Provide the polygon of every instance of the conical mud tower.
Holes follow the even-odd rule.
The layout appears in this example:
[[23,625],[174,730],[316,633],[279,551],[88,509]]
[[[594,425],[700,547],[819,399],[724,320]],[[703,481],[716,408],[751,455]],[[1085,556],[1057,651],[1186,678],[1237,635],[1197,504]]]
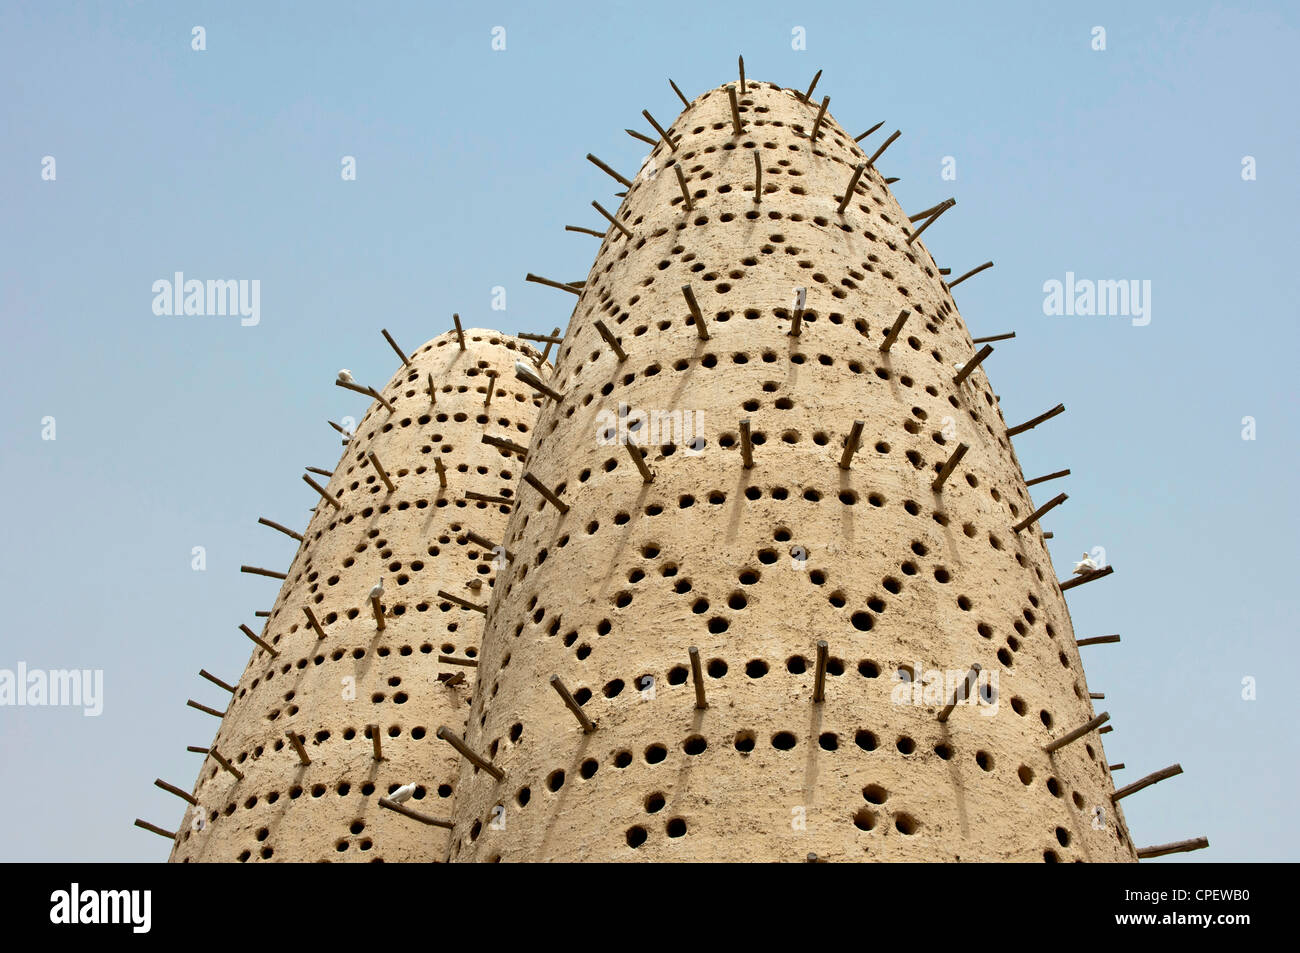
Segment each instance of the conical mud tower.
[[[210,749],[193,792],[172,852],[173,861],[418,861],[445,859],[447,830],[430,822],[447,820],[457,780],[458,755],[434,735],[443,723],[461,730],[472,694],[483,613],[502,555],[497,551],[510,505],[490,500],[513,498],[522,467],[516,455],[481,438],[527,444],[540,400],[514,377],[514,361],[539,359],[533,347],[491,330],[444,333],[412,354],[370,407],[331,475],[269,617],[249,665],[237,683]],[[416,790],[398,803],[386,798],[407,784]],[[382,580],[379,615],[370,593]]]
[[451,860],[935,860],[1113,861],[1137,859],[1118,808],[1070,619],[1019,464],[982,360],[938,267],[917,235],[952,204],[945,202],[909,220],[870,155],[889,142],[882,133],[863,151],[816,99],[762,82],[713,90],[690,103],[658,142],[616,213],[568,323],[525,466],[529,477],[505,534],[515,559],[498,578],[487,619],[467,744],[492,771],[465,762],[454,812]]

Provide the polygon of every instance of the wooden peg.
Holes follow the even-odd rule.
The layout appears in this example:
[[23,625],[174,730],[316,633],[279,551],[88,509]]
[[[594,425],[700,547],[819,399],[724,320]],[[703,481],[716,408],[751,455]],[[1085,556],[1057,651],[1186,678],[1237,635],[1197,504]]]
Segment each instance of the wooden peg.
[[1065,407],[1062,402],[1050,410],[1020,425],[1008,429],[1007,433],[1008,437],[1013,437],[1023,432],[1033,428],[1051,418],[1065,411]]
[[1099,729],[1098,734],[1104,734],[1113,731],[1113,726],[1108,725]]
[[861,142],[861,141],[884,125],[884,121],[880,121],[858,136],[853,139],[855,143]]
[[178,835],[174,832],[168,831],[161,827],[137,818],[134,822],[134,826],[154,833],[167,838],[174,841]]
[[376,621],[377,631],[383,631],[386,627],[385,618],[380,597],[372,596],[370,599],[371,609]]
[[257,610],[254,614],[256,618],[269,618],[271,614],[270,611],[261,610]]
[[408,808],[403,804],[393,801],[386,797],[380,797],[377,802],[381,808],[389,810],[426,825],[444,828],[450,830],[454,828],[454,824],[451,820],[434,817]]
[[436,394],[437,392],[435,382],[431,371],[428,375],[428,382],[424,392],[430,396],[431,404],[436,405]]
[[516,501],[511,498],[482,494],[473,491],[466,491],[464,499],[493,504],[513,506]]
[[311,760],[297,733],[291,730],[284,732],[298,756],[301,765],[311,765]]
[[447,488],[447,473],[446,468],[442,461],[440,456],[435,456],[434,461],[435,469],[439,479],[440,486],[440,490]]
[[459,349],[463,351],[467,350],[466,346],[464,333],[458,313],[453,313],[453,321],[455,330],[457,334]]
[[886,185],[891,185],[899,181],[899,177],[891,177],[883,179]]
[[945,203],[941,202],[935,205],[913,215],[909,216],[909,222],[915,222],[933,215],[938,212],[945,210]]
[[308,475],[304,474],[301,478],[310,486],[327,502],[337,510],[342,509],[341,504],[334,496],[329,493]]
[[761,204],[762,188],[762,161],[759,153],[755,150],[753,157],[755,170],[754,191],[754,197],[755,203]]
[[482,536],[472,531],[466,531],[466,538],[470,541],[490,551],[495,552],[498,548],[508,561],[514,561],[514,554],[503,546],[494,543]]
[[703,341],[709,340],[709,334],[705,324],[705,320],[699,307],[690,284],[681,285],[681,291],[694,320],[698,338]]
[[1122,761],[1121,763],[1112,764],[1108,764],[1108,770],[1112,772],[1119,770],[1125,769],[1125,765]]
[[951,269],[946,267],[942,267],[938,269],[938,273],[942,276],[947,276],[951,274]]
[[806,302],[806,288],[802,287],[795,287],[794,292],[795,296],[794,307],[791,329],[789,335],[797,338],[801,335],[802,321],[804,314],[804,306]]
[[[525,340],[544,343],[562,343],[563,338],[553,335],[538,334],[521,332],[515,336]],[[603,238],[603,233],[596,233],[601,234]]]
[[855,420],[845,442],[845,446],[839,462],[839,468],[843,470],[850,470],[852,457],[860,446],[861,435],[865,424],[863,420]]
[[934,492],[939,492],[948,478],[954,470],[969,448],[966,443],[959,443],[954,451],[943,465],[936,477],[932,482],[931,487]]
[[1070,475],[1071,471],[1068,469],[1058,471],[1026,481],[1026,487],[1036,485],[1051,480],[1064,477]]
[[458,672],[453,674],[449,674],[445,673],[438,676],[438,680],[443,683],[443,687],[453,687],[465,681],[465,676],[463,672]]
[[499,375],[495,370],[486,372],[487,382],[486,394],[484,404],[484,411],[488,410],[495,390],[495,385]]
[[323,468],[312,466],[308,466],[303,468],[310,472],[329,478],[333,477],[333,471],[327,470]]
[[885,151],[901,134],[901,130],[895,130],[867,161],[865,165],[869,168],[873,167],[875,162]]
[[1089,692],[1089,699],[1100,700],[1105,700],[1105,694],[1098,692]]
[[384,397],[372,388],[342,381],[336,380],[335,385],[348,390],[368,396],[378,401],[382,405],[391,413],[395,411],[394,405]]
[[367,457],[370,462],[390,493],[395,492],[397,488],[388,475],[374,452],[371,451],[367,453]]
[[440,654],[437,659],[441,663],[457,665],[469,667],[477,667],[479,663],[477,659],[469,658],[462,658]]
[[354,434],[348,431],[338,424],[331,420],[327,420],[328,424],[347,440],[350,440]]
[[813,78],[807,90],[800,99],[806,104],[810,103],[810,98],[823,72],[820,68]]
[[1121,638],[1119,634],[1106,635],[1093,637],[1077,640],[1076,646],[1082,646],[1098,644],[1108,644],[1121,642]]
[[1099,727],[1109,720],[1110,716],[1108,712],[1104,712],[1083,725],[1071,731],[1043,747],[1044,752],[1050,754],[1085,735]]
[[491,775],[495,780],[500,781],[504,778],[504,773],[490,762],[480,756],[469,747],[462,738],[455,734],[451,729],[444,725],[437,728],[436,737],[450,744],[463,756],[477,767]]
[[1012,339],[1016,338],[1016,332],[1009,332],[1000,334],[975,338],[972,339],[972,344],[980,344]]
[[187,746],[187,752],[206,754],[208,754],[210,749],[206,747],[196,746]]
[[367,731],[372,741],[372,757],[374,761],[384,761],[382,750],[381,733],[377,724],[372,724],[367,726]]
[[596,320],[594,323],[595,328],[605,342],[614,353],[618,362],[621,363],[626,359],[627,355],[606,325],[600,320]]
[[381,332],[386,340],[402,361],[404,366],[411,367],[411,362],[402,351],[393,338],[386,329],[381,328]]
[[746,91],[745,73],[743,55],[738,56],[739,70],[739,75],[740,91],[743,95]]
[[967,279],[993,266],[993,261],[988,261],[970,270],[947,284],[948,288],[951,289]]
[[813,703],[823,703],[825,698],[825,682],[828,658],[828,644],[826,640],[819,640],[816,644],[816,655],[815,678],[813,698]]
[[830,100],[830,96],[825,96],[822,101],[821,105],[814,123],[812,131],[809,137],[811,142],[815,145],[815,141],[818,137],[820,131],[820,127],[824,119],[828,106]]
[[586,158],[617,181],[626,188],[630,189],[634,184],[591,153],[588,153]]
[[581,290],[572,285],[559,282],[529,273],[526,276],[526,281],[537,283],[558,289],[567,291],[577,296],[581,296]]
[[1064,592],[1077,586],[1109,575],[1115,571],[1113,566],[1106,567],[1083,575],[1077,576],[1064,582],[1058,583],[1059,589]]
[[481,435],[481,442],[505,451],[516,454],[522,458],[527,455],[528,448],[503,438],[495,437],[485,434]]
[[1147,859],[1162,856],[1173,853],[1187,852],[1209,847],[1208,839],[1204,837],[1198,837],[1192,839],[1161,845],[1139,848],[1135,851],[1139,859]]
[[689,108],[690,103],[674,82],[669,78],[669,84],[682,102],[684,107]]
[[1013,532],[1018,533],[1039,520],[1045,514],[1068,499],[1068,494],[1062,493],[1041,506],[1028,516],[1013,526]]
[[739,427],[741,442],[741,451],[743,467],[746,470],[752,469],[753,463],[751,429],[751,422],[749,418],[744,418],[739,423]]
[[654,118],[647,110],[643,110],[642,113],[656,131],[669,146],[671,151],[676,151],[677,146],[669,134]]
[[292,538],[301,542],[303,539],[302,535],[280,524],[259,516],[258,523],[274,529]]
[[563,514],[567,514],[570,508],[551,489],[547,487],[531,473],[525,472],[522,478],[532,487],[548,502]]
[[739,136],[742,134],[743,130],[740,117],[736,92],[734,86],[728,84],[727,89],[730,106],[733,125],[733,136]]
[[994,350],[991,345],[985,344],[976,354],[972,359],[964,363],[962,368],[953,379],[953,385],[959,387],[975,368],[987,358]]
[[955,205],[956,201],[953,197],[940,204],[937,211],[930,215],[922,225],[906,239],[906,244],[910,246],[914,242],[919,238],[922,233],[936,221],[947,210]]
[[644,483],[647,484],[654,482],[654,475],[643,458],[639,447],[628,441],[624,445],[637,468],[640,473]]
[[842,215],[848,206],[853,197],[855,189],[858,183],[860,178],[867,167],[865,163],[858,163],[854,168],[844,194],[836,211]]
[[287,579],[287,574],[282,572],[251,566],[241,565],[240,570],[243,573],[265,576],[278,579]]
[[187,706],[211,715],[220,719],[225,717],[226,712],[216,710],[190,699],[187,702]]
[[629,239],[634,237],[632,232],[612,215],[602,206],[597,202],[593,200],[591,204],[596,210]]
[[959,703],[971,697],[971,693],[977,683],[981,667],[978,663],[973,663],[961,686],[955,687],[953,696],[946,706],[938,713],[937,720],[941,723],[946,723],[951,713]]
[[440,598],[466,609],[486,614],[486,607],[466,600],[439,588],[436,594]]
[[203,678],[234,695],[236,688],[204,669],[200,669],[199,675]]
[[526,372],[516,363],[514,376],[541,394],[557,402],[563,401],[563,395],[542,381],[534,374]]
[[888,352],[900,333],[906,320],[910,313],[907,309],[903,309],[899,314],[891,328],[879,348],[881,352]]
[[685,207],[688,212],[693,211],[694,207],[685,177],[679,164],[673,166],[683,197]]
[[158,787],[181,798],[193,806],[198,806],[198,802],[192,795],[185,791],[160,779],[156,779],[154,783]]
[[692,646],[688,649],[696,698],[695,709],[702,710],[709,708],[706,698],[698,647]]
[[237,769],[213,747],[208,754],[216,761],[217,761],[221,768],[234,776],[239,781],[245,780],[242,772]]
[[1112,796],[1112,802],[1117,801],[1162,780],[1181,774],[1183,770],[1179,764],[1174,764],[1144,777],[1114,792]]
[[643,134],[636,130],[629,128],[625,128],[625,132],[635,139],[642,141],[653,147],[658,145],[659,140],[657,140]]
[[273,657],[278,657],[279,653],[275,648],[258,636],[245,624],[240,623],[239,629],[251,640],[267,652]]
[[596,725],[586,714],[557,674],[552,674],[549,680],[550,684],[560,696],[565,704],[578,720],[584,733],[589,734],[596,730]]
[[603,239],[607,233],[584,227],[571,225],[565,225],[565,231],[582,233]]

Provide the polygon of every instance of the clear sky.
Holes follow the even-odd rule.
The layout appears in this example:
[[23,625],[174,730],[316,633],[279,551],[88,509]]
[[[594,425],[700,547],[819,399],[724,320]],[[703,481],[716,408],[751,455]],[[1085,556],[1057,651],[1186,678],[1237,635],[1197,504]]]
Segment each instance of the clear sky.
[[[0,557],[0,669],[103,669],[103,714],[89,718],[74,708],[0,707],[0,859],[164,860],[167,842],[131,826],[136,816],[173,828],[183,804],[151,785],[158,776],[189,790],[216,721],[184,706],[189,697],[223,708],[222,692],[196,677],[200,666],[234,681],[251,649],[236,627],[273,603],[277,581],[239,574],[240,563],[286,567],[295,543],[255,523],[259,514],[301,528],[316,498],[299,478],[305,465],[333,468],[341,447],[325,419],[362,414],[365,401],[331,385],[340,366],[378,386],[396,369],[381,326],[409,350],[448,328],[453,309],[471,325],[544,332],[567,321],[570,299],[522,280],[527,271],[569,280],[584,278],[599,243],[562,226],[603,227],[588,202],[611,200],[616,185],[582,158],[590,150],[630,176],[646,149],[623,132],[647,108],[666,125],[680,109],[668,75],[690,96],[734,78],[740,52],[751,78],[804,87],[819,68],[834,118],[851,131],[882,121],[904,133],[880,162],[906,210],[958,198],[924,241],[955,275],[991,258],[997,266],[956,289],[957,304],[974,335],[1017,331],[985,365],[1011,423],[1065,402],[1068,412],[1015,441],[1027,475],[1071,468],[1057,484],[1071,499],[1049,517],[1057,574],[1065,577],[1080,552],[1102,546],[1116,573],[1068,594],[1078,636],[1122,633],[1123,643],[1080,650],[1115,728],[1104,741],[1121,783],[1178,761],[1186,771],[1123,802],[1139,846],[1207,834],[1210,849],[1171,860],[1297,860],[1300,850],[1294,807],[1297,784],[1297,436],[1298,20],[1287,3],[474,3],[66,3],[8,0],[0,6],[0,342],[0,485],[7,503]],[[155,315],[153,283],[175,274],[260,281],[260,318]],[[1150,281],[1149,324],[1121,316],[1044,315],[1045,281],[1075,279]],[[192,570],[193,547],[206,548],[206,571]],[[506,310],[491,310],[494,287],[506,288]],[[356,180],[341,177],[343,156],[355,157]],[[204,27],[206,50],[192,49],[193,27]]]

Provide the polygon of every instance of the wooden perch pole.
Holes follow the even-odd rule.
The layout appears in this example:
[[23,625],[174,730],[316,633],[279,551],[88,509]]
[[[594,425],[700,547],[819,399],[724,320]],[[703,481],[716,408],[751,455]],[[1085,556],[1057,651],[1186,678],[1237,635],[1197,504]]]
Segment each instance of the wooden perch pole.
[[602,206],[597,202],[593,200],[591,204],[598,212],[629,239],[634,238],[633,233]]
[[504,773],[494,765],[480,756],[467,745],[462,738],[456,735],[451,729],[444,725],[437,728],[436,737],[450,744],[463,756],[477,767],[491,775],[495,780],[500,781],[504,778]]
[[185,791],[160,779],[156,779],[154,783],[158,787],[181,798],[193,806],[198,806],[198,801],[191,795]]
[[187,706],[211,715],[220,719],[225,717],[226,712],[216,710],[190,699],[187,702]]
[[581,296],[581,290],[569,284],[563,283],[535,275],[531,273],[526,273],[526,281],[537,283],[558,289],[567,291],[577,296]]
[[654,475],[643,458],[639,447],[628,441],[624,445],[629,454],[641,475],[643,482],[647,484],[652,483],[654,479]]
[[565,225],[565,231],[582,233],[603,239],[607,233],[581,226]]
[[244,775],[217,751],[215,747],[210,750],[209,754],[223,769],[234,776],[239,781],[244,780]]
[[895,341],[901,332],[906,320],[910,313],[907,309],[903,309],[899,314],[879,348],[881,352],[888,352]]
[[865,424],[864,420],[855,420],[846,439],[844,448],[839,463],[839,468],[843,470],[850,470],[852,457],[860,446],[861,437]]
[[1112,796],[1112,801],[1117,801],[1160,781],[1180,774],[1184,771],[1178,763],[1170,766],[1148,775],[1126,786],[1115,791]]
[[439,589],[436,594],[440,598],[466,609],[486,614],[486,607],[481,605],[476,604],[461,598],[444,590]]
[[726,88],[728,94],[733,125],[733,136],[740,136],[743,132],[739,111],[737,97],[735,87],[729,84]]
[[296,732],[290,730],[285,732],[302,765],[311,765],[311,760],[306,750]]
[[683,197],[685,207],[688,212],[693,210],[694,207],[684,174],[679,164],[673,166]]
[[387,330],[381,328],[381,332],[386,340],[402,361],[404,366],[411,367],[411,362],[404,353]]
[[1068,468],[1063,470],[1058,471],[1026,481],[1026,487],[1032,486],[1055,479],[1064,477],[1070,475],[1071,472]]
[[631,188],[633,183],[617,172],[594,155],[588,152],[586,158],[617,181],[626,188]]
[[308,475],[304,474],[301,478],[310,486],[327,502],[337,510],[341,509],[341,503],[333,496]]
[[205,669],[200,669],[199,674],[203,678],[232,694],[237,690],[234,686],[230,685],[223,680],[210,673]]
[[753,155],[755,171],[754,188],[754,197],[755,203],[761,203],[762,187],[762,161],[760,156],[756,150]]
[[386,797],[380,797],[377,802],[381,808],[389,810],[426,825],[444,828],[450,830],[454,828],[454,824],[451,820],[438,818],[418,812],[407,807]]
[[648,111],[643,109],[642,114],[666,143],[670,146],[670,151],[676,151],[677,146],[669,134],[654,118]]
[[137,818],[134,822],[134,826],[154,833],[172,840],[178,836],[175,832],[168,831],[163,828]]
[[809,137],[811,142],[815,145],[815,141],[818,137],[820,133],[820,128],[827,110],[830,99],[830,96],[825,96],[822,101],[812,130]]
[[858,183],[861,176],[867,167],[865,163],[858,163],[854,168],[844,194],[836,211],[842,215],[848,206],[855,192],[854,191]]
[[828,644],[826,640],[818,640],[816,647],[816,655],[815,676],[813,698],[813,703],[822,703],[825,699],[825,682],[828,658]]
[[1115,571],[1113,566],[1106,567],[1074,578],[1058,584],[1061,591],[1064,592],[1077,586],[1109,575]]
[[673,90],[682,102],[684,107],[689,108],[690,103],[670,77],[668,80]]
[[466,531],[465,535],[468,540],[490,551],[495,551],[499,548],[508,561],[513,561],[515,557],[513,553],[504,547],[494,543],[482,536],[472,531]]
[[743,468],[747,470],[752,469],[753,465],[751,430],[751,423],[749,418],[745,418],[740,421],[739,426],[741,442],[741,449]]
[[1050,754],[1099,727],[1109,720],[1110,716],[1108,712],[1104,712],[1088,722],[1053,741],[1043,747],[1044,752]]
[[871,127],[863,133],[853,139],[857,144],[884,125],[884,121],[882,120]]
[[694,319],[698,338],[703,341],[709,340],[709,334],[705,324],[705,320],[699,307],[690,284],[681,285],[681,290],[690,311]]
[[691,666],[696,699],[695,708],[699,710],[708,709],[698,648],[692,645],[688,650]]
[[1173,853],[1187,852],[1209,847],[1208,839],[1204,837],[1198,837],[1192,839],[1161,845],[1139,848],[1135,851],[1139,859],[1153,858]]
[[372,724],[367,726],[367,730],[372,740],[372,757],[374,761],[381,761],[385,760],[383,756],[382,749],[381,733],[377,724]]
[[657,146],[659,141],[643,134],[636,130],[629,128],[625,128],[625,132],[634,138],[644,142],[652,146],[652,147]]
[[554,674],[550,676],[549,682],[579,722],[584,733],[589,734],[596,730],[596,725],[584,712],[579,704],[564,684],[559,675]]
[[1040,507],[1028,516],[1013,526],[1013,532],[1018,533],[1034,523],[1050,510],[1064,502],[1068,499],[1068,494],[1061,493]]
[[372,451],[367,453],[367,457],[374,468],[377,474],[381,479],[390,493],[396,491],[397,487],[392,481],[380,462],[376,454]]
[[386,627],[384,612],[382,606],[381,599],[376,596],[370,598],[370,602],[373,614],[376,621],[376,626],[378,631],[383,631]]
[[1012,339],[1016,337],[1016,332],[1009,332],[1000,334],[975,338],[972,339],[972,344],[980,344]]
[[802,101],[806,104],[810,103],[810,98],[823,72],[820,68],[813,78],[807,90],[801,97]]
[[563,401],[563,395],[549,386],[533,374],[526,371],[516,364],[515,369],[515,377],[543,395],[557,402]]
[[594,323],[595,328],[605,342],[614,353],[618,362],[621,363],[626,359],[627,355],[606,325],[600,320],[596,320]]
[[279,579],[287,579],[287,574],[282,572],[256,567],[245,565],[241,565],[240,570],[242,573],[258,575]]
[[885,141],[867,161],[865,165],[869,168],[873,167],[875,162],[885,151],[901,134],[901,130],[897,130],[886,139]]
[[973,663],[961,686],[954,689],[953,697],[937,716],[937,720],[941,723],[945,723],[952,712],[959,703],[971,697],[971,693],[977,682],[981,667],[978,663]]
[[959,443],[946,462],[945,462],[931,485],[932,491],[939,492],[948,478],[954,470],[969,448],[966,443]]
[[240,624],[239,628],[246,636],[260,647],[269,653],[273,657],[278,657],[279,653],[276,649],[257,635],[245,624]]
[[569,506],[560,499],[551,489],[547,487],[531,473],[525,472],[523,476],[524,480],[538,492],[548,502],[563,514],[567,514],[569,510]]
[[962,368],[954,378],[953,382],[954,386],[960,386],[973,370],[989,356],[994,350],[992,345],[985,344],[970,361],[965,362]]
[[1022,424],[1008,429],[1007,436],[1012,437],[1033,428],[1051,418],[1065,411],[1064,403],[1060,403],[1050,410]]
[[922,225],[913,233],[907,238],[906,243],[909,246],[919,238],[921,234],[943,214],[947,210],[956,204],[955,198],[951,198],[941,203],[937,211],[930,215]]
[[270,520],[259,516],[258,523],[274,529],[300,542],[303,541],[302,535],[276,522]]
[[481,442],[486,444],[522,457],[526,456],[528,448],[505,439],[484,434],[481,437]]
[[951,289],[967,279],[993,266],[993,261],[988,261],[970,270],[952,281],[947,283],[948,288]]
[[1076,646],[1084,646],[1088,645],[1117,643],[1122,640],[1119,634],[1106,635],[1093,637],[1077,640]]

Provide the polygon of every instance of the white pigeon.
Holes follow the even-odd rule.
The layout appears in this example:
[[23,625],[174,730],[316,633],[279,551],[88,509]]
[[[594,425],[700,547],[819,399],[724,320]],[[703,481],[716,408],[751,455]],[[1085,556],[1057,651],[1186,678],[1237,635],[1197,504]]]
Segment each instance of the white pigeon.
[[957,362],[953,364],[953,368],[959,373],[962,371],[965,365],[964,362]]
[[517,376],[526,376],[531,377],[535,376],[534,369],[522,361],[516,360],[514,363],[515,372]]
[[389,800],[398,803],[403,803],[411,798],[416,789],[416,785],[412,783],[401,786],[389,796]]
[[349,369],[341,369],[338,373],[337,378],[339,382],[350,384],[355,384],[355,381]]
[[369,598],[374,599],[379,599],[383,597],[384,593],[384,586],[383,588],[382,578],[370,591]]
[[1073,574],[1085,574],[1097,570],[1099,567],[1086,551],[1082,556],[1081,560],[1076,563],[1073,569]]
[[794,305],[796,309],[801,309],[805,307],[806,301],[806,288],[801,286],[794,287],[794,297],[795,295]]

